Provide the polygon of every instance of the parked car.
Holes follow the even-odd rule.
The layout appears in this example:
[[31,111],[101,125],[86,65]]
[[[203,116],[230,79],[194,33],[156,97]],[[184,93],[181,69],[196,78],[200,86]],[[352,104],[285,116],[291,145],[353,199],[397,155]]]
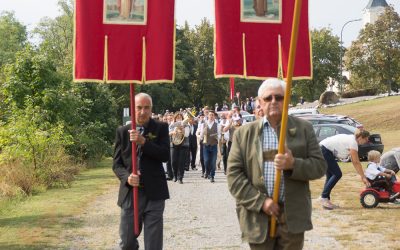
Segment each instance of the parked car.
[[[314,131],[316,135],[318,142],[319,142],[326,138],[333,136],[337,134],[354,134],[356,128],[352,126],[345,124],[313,124]],[[369,142],[363,145],[359,145],[358,152],[360,160],[366,160],[369,151],[374,150],[378,151],[382,153],[384,149],[384,145],[382,143],[381,136],[378,134],[371,134],[369,138]],[[345,161],[349,161],[351,159],[345,159]]]
[[304,115],[309,114],[319,114],[319,111],[315,108],[302,108],[304,109],[296,108],[291,108],[288,110],[288,114],[294,116]]
[[[246,122],[251,122],[255,120],[255,116],[254,114],[250,114],[249,112],[241,110],[240,113],[242,115],[242,119],[246,120]],[[229,111],[217,111],[218,119],[220,119],[222,114],[224,114],[226,117]]]
[[316,124],[344,124],[352,126],[356,128],[363,128],[363,126],[361,123],[350,117],[341,115],[336,115],[316,114],[308,114],[304,115],[298,115],[297,117],[310,121],[313,125]]

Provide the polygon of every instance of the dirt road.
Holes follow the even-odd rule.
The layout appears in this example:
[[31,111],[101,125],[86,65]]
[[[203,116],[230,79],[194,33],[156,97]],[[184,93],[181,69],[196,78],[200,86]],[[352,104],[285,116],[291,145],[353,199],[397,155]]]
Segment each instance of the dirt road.
[[[164,230],[164,248],[173,250],[182,249],[249,249],[247,244],[241,242],[238,222],[236,218],[234,201],[227,188],[226,178],[222,171],[217,171],[216,180],[214,184],[200,177],[201,171],[190,171],[185,173],[184,184],[169,182],[171,198],[166,203]],[[68,241],[68,249],[118,249],[118,227],[120,210],[116,203],[118,187],[117,182],[107,193],[97,198],[81,215],[69,220],[79,226],[74,230],[66,231],[61,239]],[[313,215],[315,230],[306,233],[305,249],[344,249],[334,238],[328,236],[332,229],[318,227],[319,221],[328,220],[323,210],[314,209]],[[140,236],[141,249],[143,249],[143,240]]]

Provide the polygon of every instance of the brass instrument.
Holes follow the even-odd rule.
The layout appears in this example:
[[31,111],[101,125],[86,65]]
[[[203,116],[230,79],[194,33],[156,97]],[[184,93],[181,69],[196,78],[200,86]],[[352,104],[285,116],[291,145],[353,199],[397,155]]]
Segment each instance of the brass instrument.
[[188,125],[188,123],[189,119],[193,119],[194,117],[190,112],[186,111],[184,115],[184,120],[175,122],[170,125],[173,129],[174,127],[174,132],[175,132],[171,137],[172,144],[178,146],[182,144],[185,138],[184,135],[184,127]]

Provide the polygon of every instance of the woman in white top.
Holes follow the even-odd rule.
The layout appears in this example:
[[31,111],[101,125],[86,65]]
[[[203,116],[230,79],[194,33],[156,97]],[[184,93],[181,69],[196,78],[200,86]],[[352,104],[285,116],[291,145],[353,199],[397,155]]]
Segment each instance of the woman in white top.
[[359,160],[358,151],[358,145],[364,144],[368,142],[369,135],[370,135],[368,131],[363,131],[357,130],[354,135],[340,134],[325,139],[320,142],[321,150],[326,161],[328,166],[326,174],[326,181],[321,195],[321,199],[323,208],[331,210],[336,207],[330,200],[330,195],[332,190],[343,175],[338,164],[336,159],[348,159],[350,155],[353,166],[361,177],[362,182],[367,186],[371,186],[369,182],[366,178],[363,171],[362,166]]

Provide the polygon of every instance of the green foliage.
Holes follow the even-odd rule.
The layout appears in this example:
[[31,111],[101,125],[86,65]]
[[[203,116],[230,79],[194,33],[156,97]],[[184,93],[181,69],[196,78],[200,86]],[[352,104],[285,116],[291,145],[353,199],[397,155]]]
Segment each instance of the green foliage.
[[[72,144],[72,137],[65,135],[63,124],[51,124],[44,121],[40,108],[32,106],[32,103],[27,104],[25,109],[14,109],[14,114],[10,117],[8,122],[0,127],[0,146],[1,150],[0,159],[0,187],[2,187],[0,195],[32,194],[36,187],[50,187],[69,184],[73,179],[74,174],[78,172],[78,167],[65,152],[64,147]],[[11,194],[8,190],[14,190]]]
[[339,38],[333,35],[331,29],[323,28],[319,30],[315,29],[311,31],[313,59],[313,80],[303,80],[294,82],[293,93],[295,97],[303,96],[308,101],[313,101],[320,98],[318,97],[324,92],[331,80],[338,79],[339,75],[340,53],[340,45]]
[[214,32],[214,28],[207,19],[203,19],[200,25],[196,26],[192,33],[190,35],[189,40],[192,47],[192,52],[195,59],[192,69],[194,73],[194,80],[190,83],[192,92],[192,98],[191,98],[196,106],[208,105],[210,106],[226,98],[228,94],[228,85],[226,79],[214,79],[214,61],[213,46],[214,42],[213,38]]
[[351,73],[351,80],[350,84],[352,89],[365,88],[375,88],[381,91],[399,88],[400,78],[400,17],[392,7],[387,7],[385,11],[374,24],[368,24],[360,33],[357,40],[351,46],[346,55],[345,66]]
[[56,101],[57,93],[51,91],[57,87],[59,81],[59,77],[53,65],[44,55],[40,54],[30,46],[26,46],[24,50],[16,53],[16,58],[15,63],[6,65],[4,71],[5,77],[5,81],[2,87],[3,93],[6,98],[4,101],[9,105],[14,104],[17,108],[21,109],[25,108],[25,104],[28,99],[35,106],[40,106],[44,109],[50,109]]
[[57,70],[57,72],[65,78],[71,81],[72,77],[73,45],[73,0],[59,0],[58,3],[61,10],[62,14],[54,19],[45,18],[40,21],[39,25],[35,28],[34,33],[42,40],[39,46],[41,54],[43,54],[52,61],[52,63]]
[[5,64],[14,62],[14,56],[17,51],[21,50],[26,43],[27,37],[26,27],[19,22],[15,18],[14,13],[10,12],[2,12],[0,15],[0,38],[1,36],[0,43],[0,67]]

